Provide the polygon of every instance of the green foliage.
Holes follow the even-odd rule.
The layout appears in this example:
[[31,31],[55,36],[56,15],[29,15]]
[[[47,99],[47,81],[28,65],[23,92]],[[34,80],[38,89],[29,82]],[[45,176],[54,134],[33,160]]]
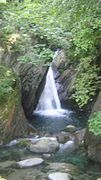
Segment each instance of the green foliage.
[[[23,63],[28,63],[30,62],[34,64],[42,62],[46,63],[51,61],[53,56],[53,52],[58,48],[63,48],[67,53],[71,60],[71,64],[76,64],[78,73],[76,82],[73,88],[73,92],[72,97],[78,104],[81,108],[85,105],[91,100],[95,93],[98,85],[99,81],[98,75],[100,75],[100,68],[98,68],[98,58],[101,54],[101,0],[91,0],[87,1],[79,0],[50,0],[42,1],[38,0],[34,1],[26,0],[20,4],[17,0],[14,2],[9,2],[0,6],[1,26],[0,40],[5,49],[17,55],[19,61]],[[13,36],[15,32],[15,37]]]
[[94,113],[93,115],[89,120],[89,130],[95,134],[96,135],[101,135],[101,111]]
[[0,66],[0,107],[2,104],[2,106],[6,103],[9,98],[9,96],[13,93],[14,89],[14,86],[16,82],[16,78],[15,78],[13,73],[12,72],[12,71],[5,67],[1,65]]
[[9,116],[11,112],[14,108],[14,106],[18,103],[20,98],[19,95],[19,84],[18,77],[8,68],[2,65],[0,65],[0,138],[2,135],[2,140],[3,138],[5,125],[8,121]]
[[87,103],[90,98],[91,101],[93,96],[94,96],[96,89],[97,81],[98,75],[97,77],[98,67],[97,69],[96,65],[91,64],[92,61],[91,57],[84,57],[86,58],[82,58],[80,64],[78,66],[78,73],[76,81],[74,86],[75,90],[75,92],[72,96],[72,98],[74,98],[80,107],[84,106],[86,103],[87,105]]

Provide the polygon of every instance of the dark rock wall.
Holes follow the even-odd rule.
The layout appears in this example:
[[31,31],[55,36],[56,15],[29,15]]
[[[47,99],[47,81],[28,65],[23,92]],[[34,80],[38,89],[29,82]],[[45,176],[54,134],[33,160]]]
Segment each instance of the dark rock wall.
[[[2,52],[0,48],[0,63],[12,69],[15,74],[18,75],[19,79],[19,83],[17,88],[19,89],[19,90],[15,96],[14,99],[12,106],[10,106],[10,108],[6,117],[7,118],[2,121],[0,118],[0,144],[4,143],[12,139],[20,137],[23,137],[27,135],[31,132],[33,132],[33,130],[34,129],[30,128],[28,120],[27,121],[26,117],[28,118],[32,113],[35,108],[38,101],[38,99],[40,95],[45,82],[45,75],[47,71],[47,67],[42,64],[35,65],[28,63],[30,64],[23,64],[17,61],[17,56],[15,56],[10,53],[5,53],[2,49]],[[18,101],[14,101],[17,97]]]
[[59,82],[60,82],[61,86],[60,85],[60,89],[58,89],[58,93],[61,101],[64,105],[64,102],[68,108],[70,106],[71,110],[73,108],[76,108],[74,107],[78,105],[70,98],[72,93],[73,93],[73,88],[77,74],[77,72],[76,68],[71,65],[70,61],[66,56],[64,51],[62,49],[58,54],[58,56],[54,59],[53,66],[58,69],[59,73],[58,77],[56,79],[56,83]]
[[100,136],[96,135],[91,132],[90,133],[88,128],[85,136],[85,146],[87,153],[88,157],[95,162],[100,163],[101,163],[101,134]]
[[37,91],[38,91],[40,96],[41,91],[39,91],[38,90],[40,86],[40,84],[45,82],[45,80],[43,80],[47,71],[47,67],[42,63],[37,65],[36,66],[30,63],[28,64],[23,64],[17,61],[17,57],[9,53],[2,53],[2,57],[0,61],[8,67],[9,67],[20,77],[21,85],[21,91],[22,103],[24,110],[25,113],[27,117],[31,115],[35,107],[39,97]]

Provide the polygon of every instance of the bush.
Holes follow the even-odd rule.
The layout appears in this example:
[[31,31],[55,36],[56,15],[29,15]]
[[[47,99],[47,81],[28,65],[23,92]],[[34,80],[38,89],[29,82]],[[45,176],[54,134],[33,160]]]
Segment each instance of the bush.
[[96,135],[101,135],[101,111],[94,113],[93,115],[89,120],[89,131],[94,133]]
[[13,93],[15,84],[16,82],[16,78],[13,72],[9,69],[4,66],[0,65],[0,105],[2,105],[6,103],[9,98],[9,96]]

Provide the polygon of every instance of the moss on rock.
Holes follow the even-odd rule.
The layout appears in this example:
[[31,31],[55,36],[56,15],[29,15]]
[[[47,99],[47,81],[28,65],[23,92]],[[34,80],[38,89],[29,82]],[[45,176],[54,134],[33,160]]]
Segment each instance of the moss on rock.
[[[21,109],[21,99],[19,83],[19,79],[17,75],[10,69],[4,66],[5,65],[0,65],[0,143],[2,143],[4,141],[12,139],[14,136],[14,132],[12,135],[12,131],[14,119],[18,119],[16,120],[19,121],[19,106]],[[15,116],[16,113],[16,118]],[[24,113],[23,114],[24,116]],[[15,132],[15,129],[14,130]]]

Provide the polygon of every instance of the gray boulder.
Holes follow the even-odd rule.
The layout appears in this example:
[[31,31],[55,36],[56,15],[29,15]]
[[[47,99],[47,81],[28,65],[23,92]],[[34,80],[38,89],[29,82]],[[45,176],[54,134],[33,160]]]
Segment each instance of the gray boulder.
[[85,147],[89,158],[94,161],[98,163],[101,163],[101,136],[100,135],[96,135],[88,130],[86,131],[85,140]]
[[58,143],[56,138],[54,137],[44,137],[40,138],[37,142],[32,144],[32,142],[29,147],[30,151],[37,153],[52,153],[56,151],[59,147],[59,143]]
[[76,131],[76,127],[73,125],[69,125],[67,126],[66,126],[64,130],[68,132],[71,132],[72,133]]
[[22,168],[26,168],[30,167],[37,166],[43,163],[45,161],[41,158],[31,158],[29,159],[23,160],[16,163],[17,167]]
[[66,144],[61,145],[59,150],[58,153],[69,153],[74,151],[77,147],[76,143],[74,141],[70,140],[65,143]]
[[66,173],[57,172],[53,173],[48,176],[48,180],[71,180],[71,176],[68,174]]
[[70,140],[73,140],[74,138],[74,136],[69,132],[65,132],[64,131],[60,132],[60,133],[56,135],[56,137],[59,143],[63,144]]

